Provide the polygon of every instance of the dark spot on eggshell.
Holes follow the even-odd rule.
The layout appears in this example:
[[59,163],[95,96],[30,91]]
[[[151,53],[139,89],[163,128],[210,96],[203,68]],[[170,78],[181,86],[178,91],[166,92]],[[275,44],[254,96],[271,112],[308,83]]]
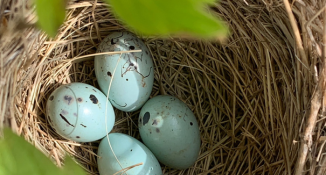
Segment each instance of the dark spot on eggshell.
[[87,86],[86,88],[88,88]]
[[107,74],[108,76],[112,77],[112,75],[110,71],[108,71]]
[[116,101],[112,100],[112,102],[113,102],[119,106],[122,107],[126,107],[127,105],[127,103],[126,103],[123,105],[118,104]]
[[160,133],[160,129],[158,128],[156,128],[156,132],[159,133]]
[[147,112],[144,114],[143,121],[143,125],[147,124],[150,118],[150,114],[151,113]]
[[73,97],[69,95],[65,95],[64,98],[64,102],[68,104],[69,105],[72,103],[74,98]]
[[129,66],[134,66],[134,64],[132,63],[130,63]]
[[79,102],[82,102],[83,100],[83,99],[79,97],[80,98],[77,98],[78,103]]
[[54,96],[50,96],[49,99],[51,102],[54,98]]
[[61,110],[61,114],[63,115],[67,115],[69,113],[67,111],[63,110]]
[[117,44],[114,42],[114,39],[111,39],[110,44],[111,42],[111,45]]
[[157,125],[157,120],[154,120],[152,124],[153,125]]
[[132,152],[132,148],[130,151]]
[[86,128],[88,126],[86,126],[82,124],[79,124],[82,126]]
[[191,127],[193,124],[191,121],[190,123]]
[[139,118],[139,122],[142,123],[142,118]]
[[73,113],[74,116],[77,117],[77,113]]
[[125,80],[128,81],[128,79]]
[[129,46],[130,51],[131,50],[134,50],[135,48],[135,47],[131,45],[132,46]]
[[76,138],[80,138],[80,136],[76,136]]
[[62,114],[61,114],[60,113],[60,117],[69,125],[73,127],[75,126],[71,124],[70,123]]
[[98,102],[98,99],[92,94],[91,93],[90,97],[89,97],[91,101],[95,104],[99,103]]
[[98,92],[94,89],[91,89],[95,92]]

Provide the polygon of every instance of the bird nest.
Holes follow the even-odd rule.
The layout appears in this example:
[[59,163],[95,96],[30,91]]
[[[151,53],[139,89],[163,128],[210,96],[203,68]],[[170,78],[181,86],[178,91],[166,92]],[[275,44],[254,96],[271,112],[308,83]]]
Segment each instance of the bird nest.
[[[309,171],[313,174],[325,174],[326,152],[324,146],[326,142],[325,129],[325,72],[326,34],[325,24],[326,17],[325,4],[322,0],[298,1],[279,0],[273,1],[254,0],[240,1],[223,0],[212,7],[212,12],[226,20],[232,33],[225,43],[175,38],[140,37],[148,47],[153,57],[155,79],[151,97],[162,94],[173,95],[187,104],[197,117],[201,136],[201,146],[198,159],[193,166],[185,170],[175,170],[162,165],[162,169],[165,174],[291,174]],[[0,127],[8,126],[34,145],[45,154],[50,156],[59,167],[63,164],[65,152],[72,156],[90,174],[98,174],[97,163],[97,152],[99,141],[90,143],[79,143],[67,140],[59,136],[50,126],[46,118],[46,101],[53,90],[63,84],[74,82],[83,82],[99,88],[94,71],[94,55],[101,40],[112,32],[128,30],[122,23],[113,16],[108,5],[102,2],[86,0],[82,1],[71,1],[67,8],[67,18],[56,37],[50,40],[35,28],[35,16],[28,1],[17,1],[5,0],[0,3],[0,73]],[[139,111],[127,113],[115,110],[116,121],[112,132],[125,133],[140,140],[137,124]]]

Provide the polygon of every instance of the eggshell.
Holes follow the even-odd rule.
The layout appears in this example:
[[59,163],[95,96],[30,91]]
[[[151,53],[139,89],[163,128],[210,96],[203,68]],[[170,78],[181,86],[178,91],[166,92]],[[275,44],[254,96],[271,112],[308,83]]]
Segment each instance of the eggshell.
[[188,168],[194,164],[198,157],[200,146],[200,134],[198,124],[194,115],[187,105],[175,97],[167,95],[160,95],[148,100],[142,108],[139,117],[138,124],[141,137],[144,143],[153,153],[160,162],[172,168],[179,169],[184,169]]
[[107,108],[107,119],[105,119],[106,97],[100,90],[90,85],[78,82],[64,85],[54,90],[47,100],[47,117],[50,124],[58,134],[65,138],[79,142],[89,142],[101,139],[106,135],[107,131],[110,132],[113,127],[115,120],[115,116],[112,105],[108,101]]
[[98,48],[98,53],[104,52],[123,51],[142,50],[142,52],[125,53],[121,54],[95,56],[95,73],[101,90],[107,95],[111,79],[113,79],[110,90],[109,98],[113,106],[123,111],[128,112],[134,111],[142,107],[144,103],[148,100],[152,90],[154,79],[154,74],[152,57],[146,45],[135,35],[129,32],[122,31],[124,32],[114,32],[107,36],[100,44]]
[[[162,171],[158,161],[149,149],[143,144],[134,138],[128,135],[120,133],[112,133],[108,135],[112,147],[111,151],[107,137],[103,138],[101,142],[98,149],[98,155],[99,157],[97,161],[98,165],[99,173],[102,175],[111,175],[125,168],[141,163],[143,164],[135,167],[127,171],[128,175],[161,175]],[[120,163],[118,163],[114,155],[115,154]]]

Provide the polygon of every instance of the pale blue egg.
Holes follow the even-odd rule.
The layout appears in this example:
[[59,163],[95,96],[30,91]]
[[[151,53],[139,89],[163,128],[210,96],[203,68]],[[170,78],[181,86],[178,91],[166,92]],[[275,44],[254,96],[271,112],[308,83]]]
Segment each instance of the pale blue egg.
[[110,55],[103,55],[95,56],[95,73],[101,90],[107,95],[111,79],[113,78],[109,95],[109,99],[114,107],[126,112],[134,111],[140,109],[150,96],[152,90],[154,79],[154,73],[152,57],[146,45],[135,35],[129,32],[114,32],[107,36],[100,44],[97,53],[104,52],[123,51],[142,50],[142,52],[127,53]]
[[[103,138],[101,142],[98,149],[98,155],[99,157],[97,161],[98,165],[99,173],[102,175],[112,175],[125,168],[142,163],[142,165],[137,166],[125,172],[129,175],[161,175],[162,171],[159,163],[151,151],[143,144],[134,138],[128,135],[120,133],[112,133],[108,135],[111,144],[112,150],[111,149],[107,137]],[[116,156],[120,163],[120,165],[115,157]]]
[[47,117],[50,124],[58,134],[65,138],[79,142],[89,142],[101,139],[106,135],[107,131],[109,132],[112,130],[115,120],[115,116],[113,108],[109,101],[107,104],[107,118],[105,118],[106,101],[106,97],[100,90],[90,85],[76,82],[61,86],[53,91],[47,101]]
[[196,161],[198,157],[200,148],[200,135],[198,123],[193,113],[186,104],[175,97],[167,95],[160,95],[148,100],[142,108],[139,117],[138,124],[141,137],[144,143],[153,153],[160,162],[172,168],[179,169],[185,169],[191,167]]

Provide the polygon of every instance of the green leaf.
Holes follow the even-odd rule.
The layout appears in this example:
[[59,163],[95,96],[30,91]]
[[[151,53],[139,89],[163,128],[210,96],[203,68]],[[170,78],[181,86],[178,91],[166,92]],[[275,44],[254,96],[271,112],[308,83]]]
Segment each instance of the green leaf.
[[66,165],[63,169],[59,168],[47,157],[32,145],[23,138],[16,135],[10,129],[6,128],[4,130],[4,138],[0,140],[0,175],[20,175],[24,174],[29,175],[66,175],[70,174],[79,175],[87,175],[70,157],[66,161]]
[[218,37],[223,38],[228,34],[228,30],[225,24],[220,19],[209,12],[207,6],[215,3],[215,0],[106,0],[112,7],[114,13],[131,28],[144,35],[175,35],[173,34],[189,35],[197,37],[206,38]]
[[78,165],[76,163],[71,157],[67,156],[66,155],[65,164],[63,171],[65,174],[66,175],[86,175],[85,171]]
[[66,0],[36,0],[36,11],[38,18],[38,26],[44,31],[51,37],[55,37],[57,33],[57,31],[62,24],[65,18],[65,14]]

